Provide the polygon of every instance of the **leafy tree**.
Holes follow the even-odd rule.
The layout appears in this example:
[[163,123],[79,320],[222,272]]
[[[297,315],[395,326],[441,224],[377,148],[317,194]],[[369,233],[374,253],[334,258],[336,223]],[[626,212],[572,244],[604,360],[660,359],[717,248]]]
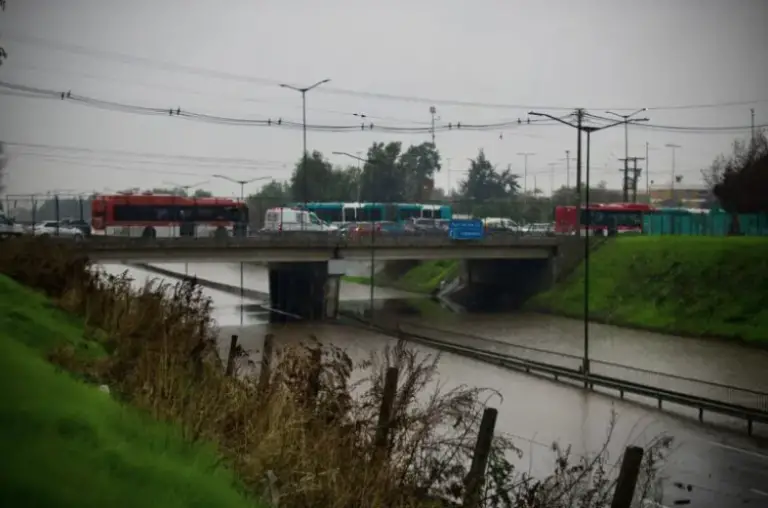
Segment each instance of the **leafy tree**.
[[466,179],[460,182],[460,193],[463,198],[469,199],[479,202],[509,198],[516,195],[519,191],[518,176],[513,174],[509,168],[499,172],[486,157],[482,148],[475,159],[470,161],[470,167]]
[[485,217],[511,217],[519,219],[521,214],[521,202],[518,198],[519,190],[518,175],[513,174],[509,168],[499,172],[485,155],[482,148],[475,159],[471,160],[469,170],[466,177],[459,185],[459,202],[454,205],[459,213],[470,213],[476,216]]
[[332,201],[342,201],[346,202],[353,201],[359,201],[361,190],[361,181],[362,171],[354,166],[350,166],[342,169],[334,169],[333,174],[333,187],[334,189]]
[[194,192],[192,197],[197,198],[208,198],[213,197],[213,193],[207,190],[203,189],[198,189]]
[[419,145],[411,145],[400,157],[400,171],[404,174],[405,180],[405,196],[408,201],[422,202],[428,199],[434,186],[434,172],[441,170],[440,155],[434,144],[430,142],[426,142]]
[[159,187],[157,188],[153,188],[149,190],[152,194],[165,195],[169,195],[185,197],[188,196],[186,189],[180,187],[166,188]]
[[291,201],[291,187],[288,183],[271,180],[270,182],[262,186],[258,192],[248,197],[248,199],[270,199],[278,201]]
[[768,145],[768,139],[764,131],[748,143],[735,141],[732,155],[728,157],[718,157],[705,175],[705,181],[709,176],[709,183],[714,184],[713,191],[723,209],[732,215],[730,234],[738,234],[740,230],[738,219],[738,214],[757,213],[768,213]]
[[374,143],[369,149],[366,163],[363,169],[361,188],[361,197],[363,201],[384,202],[402,202],[406,200],[406,186],[404,168],[400,161],[402,146],[400,142],[391,142],[386,145],[382,143]]
[[[4,143],[0,142],[0,194],[4,191],[3,179],[4,173],[7,163],[7,156],[5,153],[5,147]],[[0,209],[2,209],[1,206],[0,204]]]
[[[7,58],[7,54],[3,46],[0,46],[0,65],[2,65],[3,61]],[[5,11],[6,5],[6,0],[0,0],[0,9],[1,11]]]
[[290,182],[291,194],[296,201],[328,201],[334,199],[338,193],[337,184],[338,176],[331,163],[326,160],[320,152],[316,151],[306,158],[306,166],[301,158],[297,163]]

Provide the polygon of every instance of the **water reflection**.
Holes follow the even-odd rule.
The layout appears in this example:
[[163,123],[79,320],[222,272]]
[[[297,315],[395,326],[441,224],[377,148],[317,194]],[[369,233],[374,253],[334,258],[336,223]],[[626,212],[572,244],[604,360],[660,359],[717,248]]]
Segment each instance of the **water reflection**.
[[[572,444],[576,453],[594,453],[604,442],[612,411],[618,414],[609,451],[612,458],[618,458],[623,447],[629,444],[644,445],[661,434],[674,435],[676,447],[667,467],[673,481],[684,481],[725,492],[725,499],[707,491],[693,492],[698,506],[730,506],[722,503],[768,482],[768,457],[759,451],[759,441],[696,424],[694,410],[680,409],[688,418],[682,420],[669,413],[607,396],[528,376],[452,354],[443,354],[439,360],[440,380],[446,389],[461,385],[494,388],[502,395],[488,402],[499,409],[498,431],[513,435],[526,456],[521,466],[540,474],[551,472],[552,458],[547,446],[553,441]],[[665,368],[680,373],[686,370],[713,378],[746,380],[762,387],[766,382],[762,366],[766,364],[765,353],[745,350],[732,344],[709,341],[698,341],[596,325],[591,325],[595,357]],[[583,338],[581,322],[544,316],[521,314],[455,314],[439,303],[423,298],[375,299],[373,311],[379,319],[396,322],[411,322],[461,333],[579,354]],[[322,342],[342,348],[356,361],[367,359],[371,353],[394,343],[393,339],[367,329],[328,323],[297,323],[286,325],[267,324],[269,311],[260,301],[241,302],[239,296],[203,288],[204,294],[214,299],[214,317],[219,325],[222,350],[228,346],[230,336],[236,334],[254,362],[258,363],[264,335],[270,332],[276,336],[277,346],[307,341],[312,335]],[[209,265],[206,277],[224,283],[235,279],[239,284],[239,271]],[[371,310],[367,298],[347,300],[341,303],[342,310],[364,315]],[[148,271],[130,268],[137,285],[156,276]],[[249,271],[249,283],[266,282],[262,269]],[[126,267],[104,266],[109,273],[122,273]],[[414,346],[424,354],[437,354],[429,348]],[[369,287],[361,286],[352,290],[368,294]]]

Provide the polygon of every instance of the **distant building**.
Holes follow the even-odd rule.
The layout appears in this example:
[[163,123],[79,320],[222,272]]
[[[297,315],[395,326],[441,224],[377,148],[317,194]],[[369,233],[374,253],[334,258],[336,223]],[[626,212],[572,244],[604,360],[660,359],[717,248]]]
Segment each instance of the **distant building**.
[[710,188],[704,185],[694,185],[690,184],[676,183],[673,190],[672,186],[668,183],[664,184],[652,184],[650,192],[651,204],[657,206],[665,206],[691,208],[708,208],[712,200],[712,194]]

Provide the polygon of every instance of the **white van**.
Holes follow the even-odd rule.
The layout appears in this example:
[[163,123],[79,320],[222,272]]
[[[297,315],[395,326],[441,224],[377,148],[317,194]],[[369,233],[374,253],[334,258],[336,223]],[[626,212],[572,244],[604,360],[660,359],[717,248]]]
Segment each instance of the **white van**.
[[319,219],[315,213],[297,208],[281,207],[279,208],[271,208],[266,211],[263,230],[276,232],[289,231],[329,232],[338,230],[338,228],[328,224]]

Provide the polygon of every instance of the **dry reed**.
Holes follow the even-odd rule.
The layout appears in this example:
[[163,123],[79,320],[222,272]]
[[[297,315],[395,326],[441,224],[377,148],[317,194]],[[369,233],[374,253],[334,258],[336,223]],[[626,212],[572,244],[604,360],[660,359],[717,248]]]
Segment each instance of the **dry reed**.
[[[216,330],[211,315],[211,304],[193,284],[151,282],[135,290],[127,276],[108,276],[92,268],[74,246],[48,239],[22,238],[0,244],[0,271],[26,285],[42,290],[64,309],[83,318],[87,335],[100,341],[109,355],[97,361],[78,359],[71,347],[52,352],[51,359],[108,386],[117,397],[149,412],[156,418],[177,423],[189,441],[204,440],[214,442],[220,450],[222,467],[233,467],[247,489],[281,507],[373,507],[448,506],[461,498],[479,422],[489,391],[465,386],[447,391],[435,386],[438,358],[416,354],[402,342],[373,356],[362,367],[368,376],[353,384],[349,377],[356,367],[342,350],[310,340],[306,344],[277,351],[268,384],[260,385],[254,375],[226,376],[216,348]],[[615,480],[605,450],[589,458],[575,457],[568,450],[553,446],[554,471],[548,478],[536,478],[515,468],[513,458],[523,456],[506,437],[496,436],[486,477],[482,505],[488,507],[607,507]],[[387,367],[399,368],[399,380],[387,450],[375,449],[373,440]],[[638,500],[654,486],[655,467],[670,442],[664,438],[647,450]]]

